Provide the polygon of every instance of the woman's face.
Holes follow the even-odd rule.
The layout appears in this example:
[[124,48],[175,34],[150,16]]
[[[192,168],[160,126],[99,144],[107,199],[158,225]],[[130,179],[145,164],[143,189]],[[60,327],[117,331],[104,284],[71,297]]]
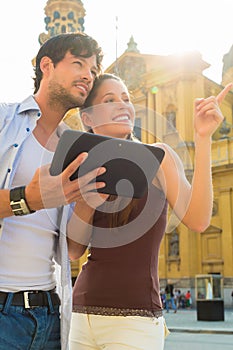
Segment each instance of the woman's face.
[[128,91],[125,85],[121,82],[114,79],[105,79],[99,87],[95,97],[93,100],[93,104],[90,110],[83,113],[82,117],[84,124],[92,128],[93,132],[95,133],[113,137],[126,138],[133,130],[135,114],[134,108],[130,100]]

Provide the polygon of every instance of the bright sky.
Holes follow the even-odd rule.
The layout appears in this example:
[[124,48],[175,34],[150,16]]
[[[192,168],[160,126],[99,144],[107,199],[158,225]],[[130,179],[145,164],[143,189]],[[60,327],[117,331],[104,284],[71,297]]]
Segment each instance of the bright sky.
[[[199,50],[204,60],[211,64],[210,68],[205,71],[205,75],[216,82],[221,83],[222,62],[223,54],[228,53],[233,43],[233,0],[144,0],[140,1],[126,0],[82,0],[86,10],[85,23],[85,32],[95,38],[101,45],[105,54],[104,64],[105,68],[115,61],[116,55],[120,56],[127,48],[127,44],[132,34],[141,53],[164,55],[193,50]],[[39,48],[38,35],[45,31],[44,10],[47,0],[12,0],[1,2],[0,35],[1,39],[0,70],[0,101],[9,102],[19,101],[33,92],[33,73],[31,60],[36,54]],[[116,32],[116,17],[118,17],[118,29]]]

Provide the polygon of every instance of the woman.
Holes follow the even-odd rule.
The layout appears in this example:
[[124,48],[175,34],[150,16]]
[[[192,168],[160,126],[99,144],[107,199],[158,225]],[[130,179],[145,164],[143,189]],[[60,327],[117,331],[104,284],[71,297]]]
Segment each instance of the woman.
[[[158,172],[146,195],[140,199],[133,199],[129,202],[124,199],[88,191],[88,184],[83,195],[82,206],[80,200],[68,228],[68,240],[70,259],[77,259],[84,253],[88,245],[90,249],[88,259],[76,281],[73,291],[73,309],[70,342],[70,350],[101,349],[116,350],[127,349],[162,350],[164,346],[165,329],[159,288],[158,265],[159,247],[165,231],[167,214],[167,203],[171,206],[181,221],[192,230],[199,232],[204,231],[209,225],[212,209],[211,154],[211,136],[223,119],[219,104],[230,89],[230,84],[216,97],[196,100],[194,121],[195,137],[195,168],[192,185],[186,179],[182,164],[176,153],[167,145],[156,142],[156,146],[165,149],[165,156]],[[132,135],[135,113],[125,84],[116,75],[104,74],[95,80],[94,86],[81,111],[82,120],[88,131],[113,137],[134,139]],[[105,243],[100,239],[105,234]],[[131,241],[126,239],[131,234]],[[133,238],[134,229],[137,232]],[[103,186],[100,181],[98,186]]]

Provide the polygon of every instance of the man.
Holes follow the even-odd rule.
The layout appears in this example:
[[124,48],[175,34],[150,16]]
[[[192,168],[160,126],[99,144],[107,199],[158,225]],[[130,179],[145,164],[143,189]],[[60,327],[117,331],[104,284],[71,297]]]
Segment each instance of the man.
[[[0,327],[0,350],[53,349],[67,349],[69,325],[71,314],[71,285],[70,268],[66,244],[66,226],[71,215],[73,204],[79,200],[81,190],[85,192],[85,186],[94,187],[99,183],[89,183],[96,175],[97,169],[78,180],[70,181],[70,177],[85,158],[85,154],[80,155],[60,176],[50,176],[49,168],[59,137],[66,126],[62,121],[63,117],[68,110],[81,106],[89,94],[95,78],[101,71],[102,51],[94,39],[83,33],[68,33],[58,35],[46,41],[37,54],[34,81],[34,94],[20,103],[0,104],[0,219]],[[55,290],[59,285],[55,279],[55,259],[61,267],[61,331],[60,328],[60,299]]]
[[174,288],[173,284],[168,283],[165,288],[165,293],[166,297],[165,298],[166,312],[169,312],[169,306],[171,303],[171,306],[174,311],[175,314],[177,311],[177,307],[174,300],[174,291],[173,293]]

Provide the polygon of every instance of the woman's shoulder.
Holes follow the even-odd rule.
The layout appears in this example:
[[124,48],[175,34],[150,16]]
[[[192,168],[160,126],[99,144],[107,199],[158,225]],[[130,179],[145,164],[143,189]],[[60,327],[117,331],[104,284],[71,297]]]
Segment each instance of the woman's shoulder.
[[165,143],[159,142],[157,142],[153,144],[153,145],[162,149],[166,152],[165,153],[163,160],[161,164],[161,168],[168,174],[171,174],[171,171],[176,171],[183,172],[184,170],[182,161],[180,157],[176,151],[169,145]]
[[159,142],[157,142],[152,144],[153,146],[158,147],[164,150],[165,152],[165,158],[170,158],[177,160],[179,159],[179,157],[175,150],[172,147],[165,143]]

